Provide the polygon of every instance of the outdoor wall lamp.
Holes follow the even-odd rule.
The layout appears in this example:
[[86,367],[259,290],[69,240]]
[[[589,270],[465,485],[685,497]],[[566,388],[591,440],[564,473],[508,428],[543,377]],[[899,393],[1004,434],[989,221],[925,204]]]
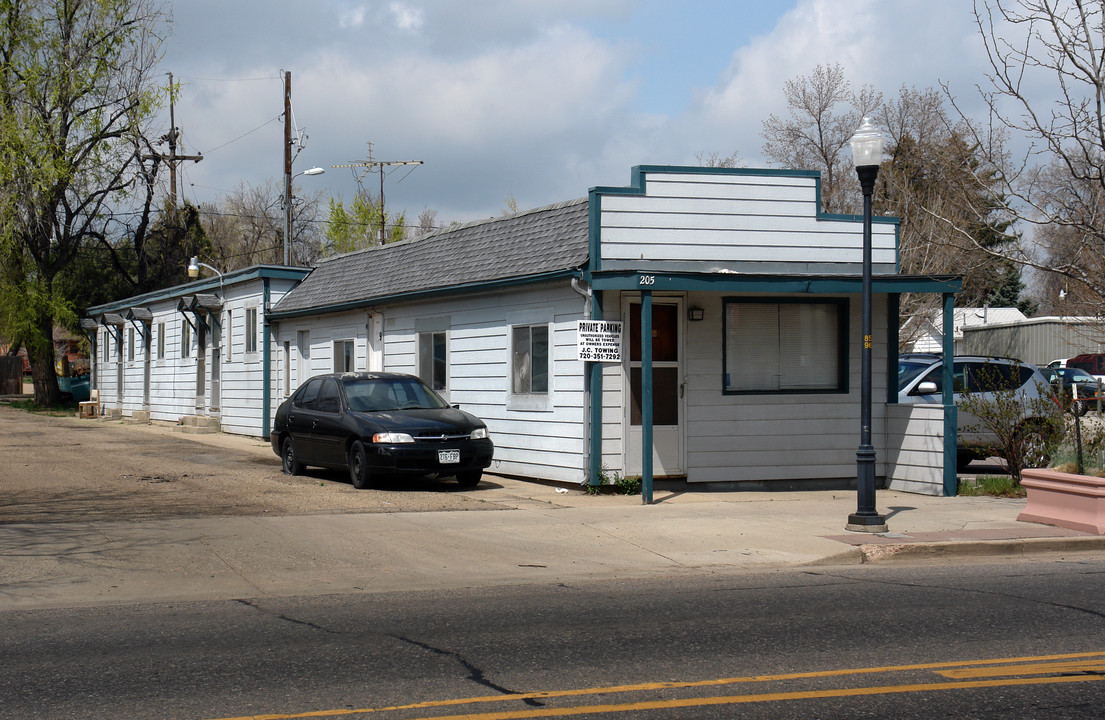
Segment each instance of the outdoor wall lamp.
[[704,318],[704,308],[693,306],[688,309],[688,320],[693,321],[702,321]]
[[883,154],[884,135],[865,117],[850,141],[853,160],[861,186],[863,198],[862,307],[861,388],[860,444],[857,450],[857,512],[850,515],[846,527],[848,531],[877,533],[887,531],[885,516],[877,513],[875,499],[875,470],[876,454],[871,442],[872,390],[872,195]]

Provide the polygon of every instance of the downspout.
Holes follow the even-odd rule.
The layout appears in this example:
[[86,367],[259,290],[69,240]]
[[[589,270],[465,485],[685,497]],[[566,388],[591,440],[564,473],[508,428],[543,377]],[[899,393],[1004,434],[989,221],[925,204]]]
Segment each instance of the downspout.
[[271,379],[271,346],[269,313],[270,309],[270,289],[269,278],[265,277],[263,281],[263,304],[264,316],[263,320],[262,367],[262,437],[267,439],[270,435]]
[[[590,410],[592,397],[591,392],[591,379],[585,362],[584,379],[584,399],[583,428],[584,445],[582,465],[589,484],[593,485],[597,484],[599,477],[598,473],[591,471],[591,455],[592,441],[590,430],[592,421]],[[571,281],[571,288],[585,299],[583,319],[588,320],[592,319],[593,293],[591,287],[582,285],[580,277],[572,276]],[[590,363],[594,366],[598,363]]]

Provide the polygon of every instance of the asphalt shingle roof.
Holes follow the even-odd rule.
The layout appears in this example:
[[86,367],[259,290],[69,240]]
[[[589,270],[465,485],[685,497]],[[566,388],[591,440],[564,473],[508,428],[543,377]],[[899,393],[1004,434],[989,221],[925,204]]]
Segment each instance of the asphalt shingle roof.
[[354,305],[405,294],[535,276],[582,266],[588,259],[588,200],[584,198],[503,217],[469,223],[440,231],[412,240],[375,247],[322,260],[312,272],[273,308],[275,314],[293,313]]

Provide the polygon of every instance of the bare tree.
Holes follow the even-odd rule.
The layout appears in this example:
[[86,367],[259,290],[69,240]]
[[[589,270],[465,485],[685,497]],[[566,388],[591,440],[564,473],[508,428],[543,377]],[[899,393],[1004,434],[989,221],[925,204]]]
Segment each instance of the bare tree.
[[713,168],[735,168],[744,167],[745,163],[739,151],[735,151],[728,155],[724,156],[717,151],[705,153],[700,152],[696,154],[696,161],[699,166]]
[[[271,178],[264,185],[255,186],[244,183],[217,205],[207,203],[201,207],[204,227],[215,251],[214,264],[229,270],[259,264],[279,264],[283,262],[284,211],[282,206],[283,186]],[[292,231],[293,263],[308,266],[318,258],[321,244],[318,224],[320,193],[308,194],[297,193],[294,197]]]
[[[989,62],[988,87],[978,89],[988,108],[988,116],[979,122],[965,120],[974,141],[992,165],[1010,168],[1001,179],[1018,218],[1036,227],[1027,237],[1035,241],[996,253],[1057,276],[1048,282],[1054,287],[1067,288],[1088,309],[1098,310],[1105,299],[1105,267],[1100,259],[1105,248],[1105,56],[1105,1],[1089,0],[1060,3],[1050,0],[976,0],[973,13]],[[1015,158],[1009,157],[1008,148],[1017,142],[1024,145]]]
[[828,66],[817,65],[810,74],[787,81],[783,90],[791,115],[784,119],[773,114],[763,123],[764,153],[776,165],[788,168],[817,170],[821,172],[821,209],[828,213],[855,212],[861,203],[856,179],[845,147],[864,116],[872,114],[881,106],[881,94],[866,85],[858,93],[853,91],[840,64]]

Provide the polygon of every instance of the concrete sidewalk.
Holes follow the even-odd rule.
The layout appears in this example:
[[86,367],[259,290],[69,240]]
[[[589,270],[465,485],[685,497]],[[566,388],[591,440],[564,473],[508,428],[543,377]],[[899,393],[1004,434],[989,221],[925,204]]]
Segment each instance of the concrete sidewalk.
[[855,492],[719,493],[656,491],[654,505],[642,506],[639,497],[596,496],[487,475],[480,488],[464,493],[490,512],[449,511],[262,517],[215,517],[143,521],[107,521],[0,525],[0,609],[33,608],[359,592],[377,592],[731,572],[811,565],[852,564],[973,554],[1009,556],[1038,551],[1078,552],[1105,548],[1105,537],[1015,520],[1026,501],[983,497],[938,498],[887,491],[878,492],[878,510],[888,515],[889,534],[871,535],[844,532],[847,516],[857,508]]

